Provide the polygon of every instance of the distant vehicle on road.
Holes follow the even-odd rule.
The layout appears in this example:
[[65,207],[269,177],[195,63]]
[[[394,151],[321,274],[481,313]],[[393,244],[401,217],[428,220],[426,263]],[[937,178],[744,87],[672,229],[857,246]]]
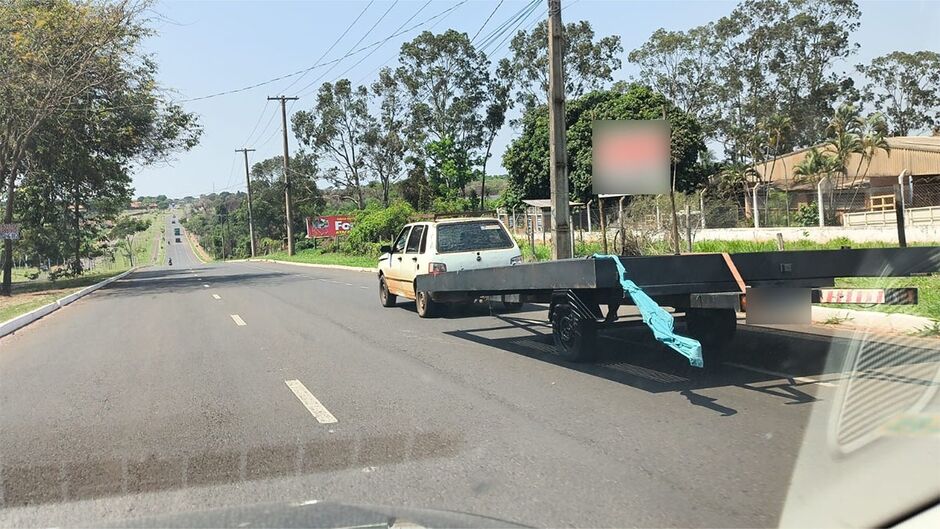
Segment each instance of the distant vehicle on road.
[[180,237],[176,237],[175,240],[176,243],[181,243],[181,239]]
[[[512,265],[523,262],[519,247],[499,220],[490,218],[455,218],[443,220],[417,222],[406,225],[400,232],[393,245],[381,247],[382,255],[378,260],[380,301],[384,307],[394,306],[398,296],[415,300],[419,317],[432,317],[440,307],[440,302],[431,299],[427,292],[415,291],[415,277],[424,274],[437,274],[449,271],[467,270]],[[504,298],[503,303],[508,310],[517,308],[522,304],[512,298]],[[470,297],[452,300],[458,302],[471,300]]]
[[171,220],[171,223],[174,224],[176,223],[176,219],[175,218]]
[[178,237],[179,236],[181,235],[179,227],[175,227],[174,230],[174,235]]

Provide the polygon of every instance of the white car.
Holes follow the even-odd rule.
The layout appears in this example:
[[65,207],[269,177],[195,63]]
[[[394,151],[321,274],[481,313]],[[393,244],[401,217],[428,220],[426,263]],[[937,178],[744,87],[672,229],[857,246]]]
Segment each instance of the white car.
[[[511,265],[523,262],[519,247],[499,220],[491,218],[455,218],[443,220],[417,222],[406,225],[400,232],[393,245],[382,248],[383,254],[378,260],[380,301],[384,307],[394,306],[398,296],[415,300],[420,318],[435,316],[440,303],[434,300],[428,292],[415,292],[415,278],[419,275]],[[503,299],[503,303],[509,308],[519,308],[520,302]]]

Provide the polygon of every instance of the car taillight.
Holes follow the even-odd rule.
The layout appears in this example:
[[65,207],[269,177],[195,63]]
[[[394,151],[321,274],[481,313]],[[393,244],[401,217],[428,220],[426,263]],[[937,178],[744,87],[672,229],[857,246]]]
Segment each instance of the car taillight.
[[430,262],[428,266],[428,273],[434,275],[446,272],[447,271],[446,264],[440,263]]
[[522,255],[517,255],[519,256],[512,257],[509,264],[514,265],[519,264],[523,262],[523,258]]

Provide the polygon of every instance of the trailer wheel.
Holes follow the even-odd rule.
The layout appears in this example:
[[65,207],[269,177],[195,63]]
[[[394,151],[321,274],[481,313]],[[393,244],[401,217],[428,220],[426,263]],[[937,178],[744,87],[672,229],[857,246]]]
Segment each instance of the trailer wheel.
[[572,309],[571,304],[561,303],[555,306],[552,312],[553,335],[556,354],[566,360],[574,362],[582,362],[589,361],[594,358],[596,351],[596,329],[595,322],[581,319]]
[[432,318],[437,316],[440,307],[439,304],[431,299],[430,293],[422,291],[417,291],[415,299],[418,315],[422,318]]
[[385,277],[382,275],[379,279],[379,294],[381,305],[384,307],[392,307],[396,305],[397,296],[389,292]]
[[702,343],[705,347],[714,347],[723,345],[730,341],[736,333],[737,319],[736,312],[732,309],[689,309],[686,313],[686,325],[688,334]]

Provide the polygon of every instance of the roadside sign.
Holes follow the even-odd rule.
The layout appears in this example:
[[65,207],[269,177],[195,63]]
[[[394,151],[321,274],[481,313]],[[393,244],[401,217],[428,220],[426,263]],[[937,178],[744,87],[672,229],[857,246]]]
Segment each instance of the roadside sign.
[[18,240],[20,233],[20,224],[0,224],[0,239],[4,240],[8,239],[13,240]]
[[670,126],[667,120],[597,120],[592,123],[592,171],[593,193],[601,195],[621,195],[658,194],[668,193],[670,189]]
[[352,226],[352,217],[348,216],[322,216],[314,218],[306,217],[307,238],[332,237],[348,233]]

